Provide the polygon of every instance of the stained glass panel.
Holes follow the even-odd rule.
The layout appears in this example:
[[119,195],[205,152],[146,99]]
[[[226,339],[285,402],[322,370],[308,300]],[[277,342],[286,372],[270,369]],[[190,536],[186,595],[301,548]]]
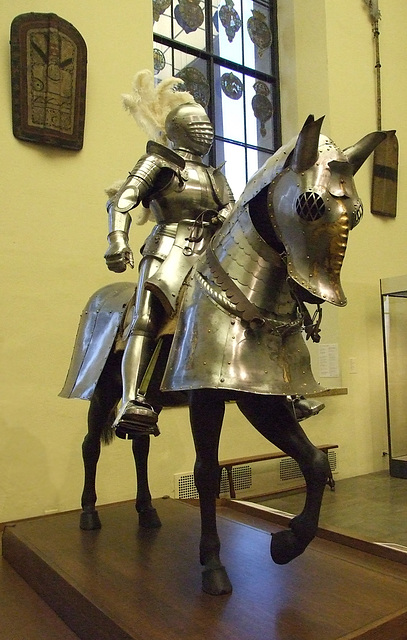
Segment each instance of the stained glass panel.
[[215,66],[215,100],[216,104],[215,115],[215,131],[217,135],[233,140],[244,142],[245,138],[245,121],[243,91],[244,91],[243,80],[243,75],[229,70],[227,68]]
[[246,89],[245,93],[246,111],[246,118],[247,140],[248,144],[268,148],[274,148],[274,142],[273,115],[274,111],[273,106],[272,89],[270,84],[260,80],[255,80],[254,78],[246,77]]
[[271,54],[272,50],[271,48],[273,40],[270,24],[270,14],[269,3],[265,2],[249,0],[243,0],[243,11],[242,15],[243,19],[244,51],[244,65],[253,69],[269,74],[272,72]]
[[162,35],[168,38],[172,39],[173,35],[172,28],[172,0],[153,0],[153,28],[155,33]]
[[213,50],[216,55],[239,64],[243,64],[243,35],[240,11],[240,0],[220,0],[213,4]]
[[217,164],[225,162],[224,171],[225,174],[236,200],[238,199],[247,181],[246,168],[246,151],[244,146],[241,146],[216,139],[215,148],[216,152]]
[[154,13],[154,63],[157,82],[170,75],[179,75],[184,80],[185,88],[191,91],[197,101],[204,105],[215,126],[216,143],[211,153],[211,163],[219,165],[226,159],[233,169],[228,168],[227,174],[233,173],[233,181],[241,186],[248,178],[280,144],[279,99],[276,18],[276,0],[152,0]]
[[206,45],[205,22],[205,13],[204,0],[179,0],[174,3],[173,23],[174,37],[178,42],[187,44],[199,49],[205,49]]

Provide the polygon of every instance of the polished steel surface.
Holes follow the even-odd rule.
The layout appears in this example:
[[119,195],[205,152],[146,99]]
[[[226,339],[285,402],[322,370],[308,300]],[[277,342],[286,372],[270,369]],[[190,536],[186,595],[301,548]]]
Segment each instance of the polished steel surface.
[[[379,135],[371,134],[344,153],[330,139],[320,134],[322,119],[316,121],[310,116],[296,139],[281,149],[253,176],[222,228],[212,239],[205,255],[200,257],[186,282],[186,288],[180,307],[179,319],[162,384],[163,391],[211,388],[265,394],[288,395],[311,395],[321,390],[311,371],[309,353],[302,336],[303,302],[328,302],[340,306],[347,303],[340,282],[340,272],[345,252],[349,230],[360,221],[361,205],[353,181],[353,175],[381,139]],[[262,195],[267,189],[267,205]]]
[[[361,206],[353,182],[353,175],[382,138],[380,133],[370,134],[342,153],[332,141],[319,133],[322,121],[308,119],[298,137],[280,149],[251,179],[238,202],[233,206],[230,190],[220,171],[205,166],[197,155],[197,139],[192,142],[189,150],[177,148],[175,153],[168,151],[157,162],[165,176],[143,199],[156,213],[157,223],[143,248],[142,266],[135,304],[128,305],[125,322],[129,335],[144,337],[151,345],[161,321],[157,309],[157,299],[169,316],[178,313],[176,330],[162,386],[163,391],[209,388],[277,395],[311,395],[322,390],[311,371],[309,354],[302,335],[304,319],[302,301],[327,301],[341,306],[346,303],[339,277],[349,231],[361,218]],[[132,379],[141,377],[140,367],[130,352],[132,340],[124,342],[119,327],[127,303],[134,291],[130,284],[105,287],[91,299],[82,317],[70,371],[62,394],[66,397],[90,397],[114,341],[124,352],[123,367],[124,387],[136,393]],[[127,234],[122,224],[120,229],[111,229],[110,242],[122,243],[119,258],[126,267],[129,262]],[[224,222],[215,234],[216,224],[224,218]],[[204,144],[206,134],[204,129],[199,144]],[[148,146],[156,153],[161,145]],[[184,127],[180,140],[185,137],[188,127]],[[177,298],[183,281],[182,299]],[[183,159],[178,165],[173,156]]]
[[126,310],[126,306],[131,298],[134,291],[134,284],[127,282],[121,282],[107,285],[95,292],[88,302],[81,315],[68,374],[64,386],[59,395],[65,398],[74,398],[91,399],[98,379],[103,369],[116,338],[118,330]]
[[340,272],[345,254],[349,231],[360,219],[361,202],[354,186],[352,169],[345,156],[330,139],[320,135],[318,161],[312,166],[300,173],[295,172],[290,165],[271,182],[268,195],[269,212],[277,234],[286,249],[288,273],[299,285],[315,296],[339,306],[346,305],[346,298],[340,282]]

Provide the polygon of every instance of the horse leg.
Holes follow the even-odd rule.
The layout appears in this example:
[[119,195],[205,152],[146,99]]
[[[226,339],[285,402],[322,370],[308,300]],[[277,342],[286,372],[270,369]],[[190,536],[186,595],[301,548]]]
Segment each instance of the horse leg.
[[301,554],[315,536],[317,532],[320,511],[324,490],[328,479],[332,476],[327,456],[312,444],[306,435],[283,397],[279,396],[255,396],[251,395],[238,401],[239,408],[260,433],[276,446],[296,460],[304,476],[306,484],[306,500],[302,512],[291,520],[289,530],[278,532],[272,536],[271,553],[273,560],[278,564],[285,564]]
[[82,455],[84,466],[84,485],[81,499],[82,511],[80,519],[80,528],[86,530],[101,529],[101,523],[95,506],[97,501],[96,486],[96,472],[101,449],[101,439],[107,444],[114,438],[114,433],[111,427],[115,410],[121,394],[120,363],[121,358],[120,354],[112,352],[109,356],[104,368],[100,376],[91,399],[87,418],[88,431],[83,441],[82,448]]
[[132,449],[135,462],[136,471],[137,487],[136,503],[135,504],[139,519],[139,526],[146,528],[157,528],[161,526],[161,522],[156,510],[152,505],[148,479],[148,459],[150,444],[150,437],[147,435],[137,435],[132,441]]
[[95,508],[97,498],[96,491],[96,471],[101,449],[101,436],[102,430],[108,411],[103,401],[103,394],[97,386],[91,400],[88,415],[88,432],[83,440],[82,449],[82,455],[84,467],[84,485],[81,499],[82,511],[80,518],[80,528],[84,530],[88,530],[101,529],[101,524],[97,511]]
[[190,393],[190,416],[192,432],[196,451],[196,459],[194,469],[194,477],[200,500],[201,529],[200,550],[200,563],[204,567],[202,575],[202,590],[212,595],[220,595],[230,593],[232,589],[227,573],[220,560],[220,543],[216,523],[216,501],[219,491],[219,474],[218,451],[220,434],[225,410],[224,403],[216,391],[208,390],[196,390]]

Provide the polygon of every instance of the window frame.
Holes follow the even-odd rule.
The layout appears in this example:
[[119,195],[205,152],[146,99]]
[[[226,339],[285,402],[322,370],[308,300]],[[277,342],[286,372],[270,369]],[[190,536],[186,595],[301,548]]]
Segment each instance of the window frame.
[[[214,33],[212,16],[213,6],[212,0],[200,0],[204,6],[205,18],[205,38],[207,43],[211,43],[211,52],[206,49],[199,49],[187,43],[174,39],[174,25],[176,21],[174,12],[177,0],[171,0],[171,38],[155,32],[153,26],[153,46],[157,44],[171,51],[171,66],[174,75],[174,56],[176,51],[206,62],[207,71],[207,79],[210,89],[210,95],[207,109],[208,115],[215,127],[215,139],[208,158],[210,164],[217,167],[220,159],[216,157],[217,142],[234,145],[244,148],[246,182],[248,178],[248,149],[267,155],[272,155],[281,145],[281,119],[278,44],[277,11],[277,0],[259,0],[263,4],[267,4],[269,11],[269,25],[272,36],[270,73],[254,69],[221,56],[213,51]],[[272,87],[272,103],[273,107],[272,130],[273,148],[259,144],[255,145],[247,142],[246,119],[246,109],[244,109],[244,141],[228,138],[216,132],[216,115],[215,66],[244,75],[254,81],[258,80],[266,83]]]

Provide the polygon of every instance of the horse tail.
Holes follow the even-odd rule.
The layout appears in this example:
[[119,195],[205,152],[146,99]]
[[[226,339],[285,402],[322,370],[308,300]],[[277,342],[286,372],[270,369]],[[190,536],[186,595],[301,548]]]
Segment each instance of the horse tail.
[[116,436],[115,435],[115,431],[112,427],[113,419],[113,415],[112,417],[112,421],[108,420],[104,425],[101,432],[100,439],[102,444],[107,446],[111,444],[114,440]]

